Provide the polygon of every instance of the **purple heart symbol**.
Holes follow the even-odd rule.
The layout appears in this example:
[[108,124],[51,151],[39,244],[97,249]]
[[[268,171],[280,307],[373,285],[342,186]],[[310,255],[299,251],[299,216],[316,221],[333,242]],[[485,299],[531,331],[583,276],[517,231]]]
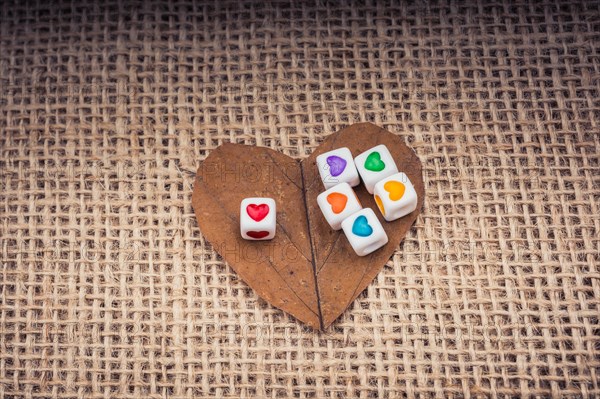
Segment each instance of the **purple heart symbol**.
[[330,168],[330,174],[335,177],[341,175],[344,170],[347,164],[346,160],[338,156],[334,155],[327,157],[326,161]]

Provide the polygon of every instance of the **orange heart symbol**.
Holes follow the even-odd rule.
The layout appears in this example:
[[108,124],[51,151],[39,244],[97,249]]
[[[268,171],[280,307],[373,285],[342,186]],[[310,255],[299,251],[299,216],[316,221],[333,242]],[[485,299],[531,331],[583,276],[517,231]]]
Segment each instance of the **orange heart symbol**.
[[403,183],[396,181],[391,180],[393,181],[389,181],[384,184],[384,190],[386,190],[389,194],[389,196],[390,200],[395,201],[399,200],[404,194],[405,190],[405,186]]
[[336,192],[335,192],[328,195],[327,198],[328,203],[330,203],[332,207],[332,211],[336,214],[340,213],[345,209],[348,199],[346,195]]

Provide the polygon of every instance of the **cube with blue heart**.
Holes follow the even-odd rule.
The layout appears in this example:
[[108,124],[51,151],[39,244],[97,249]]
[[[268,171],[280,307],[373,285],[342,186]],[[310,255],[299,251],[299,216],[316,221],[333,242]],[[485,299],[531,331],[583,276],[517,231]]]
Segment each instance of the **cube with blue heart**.
[[341,225],[343,231],[352,247],[358,256],[365,256],[384,246],[388,241],[387,235],[383,227],[379,221],[374,211],[370,208],[364,208],[344,220]]

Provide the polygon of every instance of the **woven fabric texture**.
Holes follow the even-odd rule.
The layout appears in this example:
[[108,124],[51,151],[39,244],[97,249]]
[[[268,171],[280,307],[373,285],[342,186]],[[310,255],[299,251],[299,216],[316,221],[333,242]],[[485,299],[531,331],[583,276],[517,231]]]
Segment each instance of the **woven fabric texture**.
[[[600,8],[600,2],[453,2],[401,4],[378,3],[200,2],[18,2],[2,2],[0,30],[0,398],[140,398],[267,397],[271,398],[462,397],[600,397]],[[425,208],[411,231],[379,275],[330,329],[317,334],[257,297],[205,241],[192,212],[191,197],[196,165],[221,143],[232,142],[270,147],[296,158],[308,156],[328,134],[359,121],[370,121],[402,136],[423,161],[426,191]]]

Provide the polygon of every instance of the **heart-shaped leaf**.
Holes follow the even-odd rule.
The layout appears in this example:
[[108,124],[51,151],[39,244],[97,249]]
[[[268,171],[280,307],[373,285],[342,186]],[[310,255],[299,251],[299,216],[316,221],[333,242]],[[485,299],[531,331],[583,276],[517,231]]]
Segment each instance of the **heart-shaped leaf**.
[[[192,200],[197,219],[204,236],[247,284],[255,290],[260,297],[316,329],[325,329],[342,313],[372,280],[391,256],[417,217],[423,204],[424,190],[420,162],[415,153],[397,136],[370,123],[358,123],[328,137],[313,154],[303,160],[296,160],[268,148],[235,144],[222,144],[203,161],[198,170]],[[342,231],[332,230],[321,213],[315,197],[324,190],[316,164],[316,156],[342,146],[348,147],[355,156],[378,144],[385,144],[395,159],[399,170],[405,172],[413,184],[420,202],[414,212],[393,222],[387,222],[378,214],[390,241],[384,247],[364,257],[357,256]],[[277,234],[271,241],[249,241],[241,238],[239,224],[240,201],[247,197],[272,197],[277,203]],[[376,208],[375,201],[362,184],[354,188],[363,207]]]

